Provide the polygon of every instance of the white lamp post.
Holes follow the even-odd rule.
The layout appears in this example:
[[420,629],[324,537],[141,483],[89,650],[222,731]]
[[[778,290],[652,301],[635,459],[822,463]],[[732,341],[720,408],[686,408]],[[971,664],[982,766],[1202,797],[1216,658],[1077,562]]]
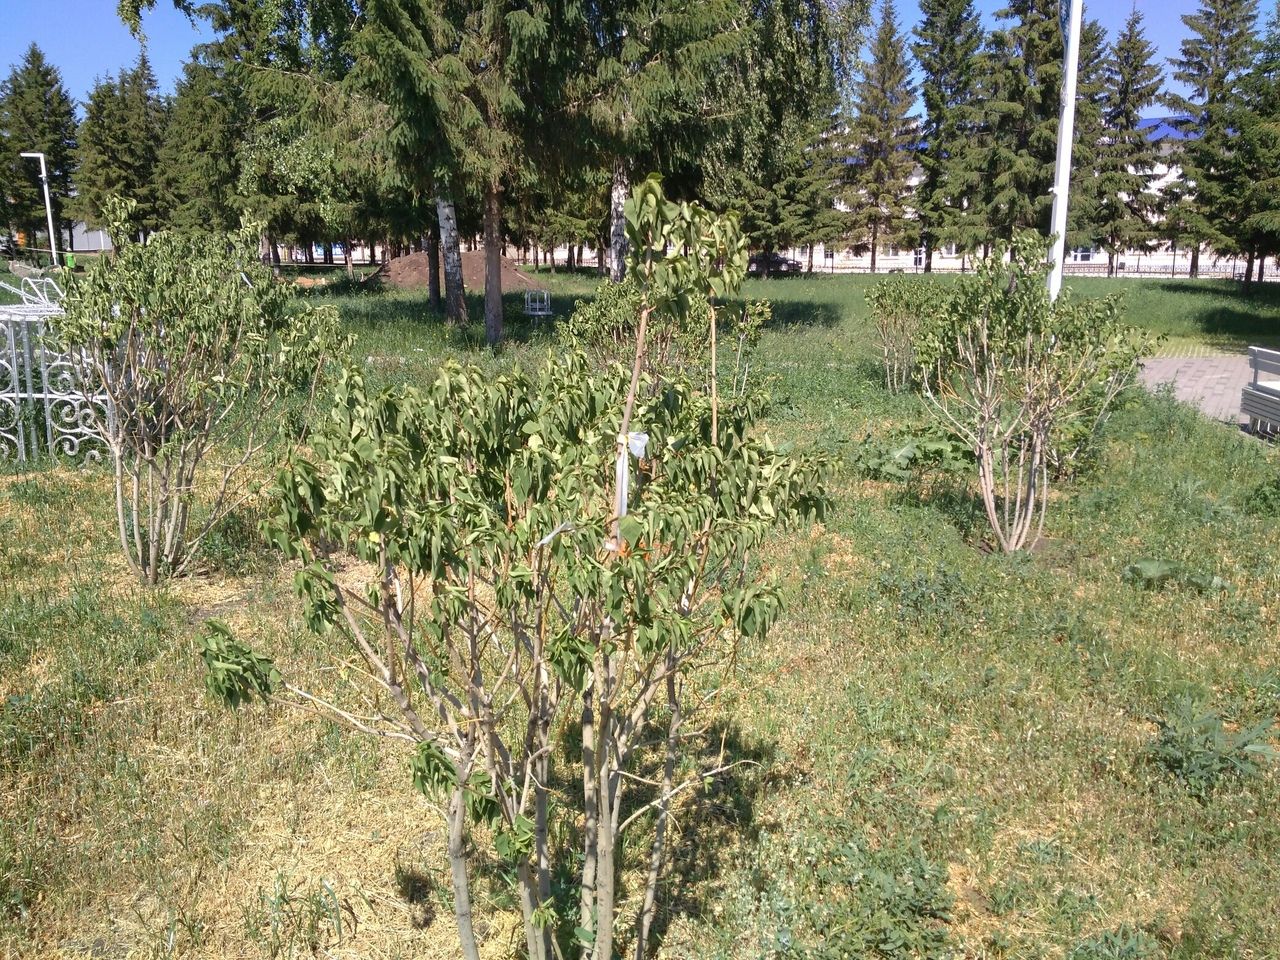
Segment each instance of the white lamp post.
[[1066,50],[1065,55],[1061,108],[1055,168],[1051,222],[1051,232],[1054,236],[1051,257],[1051,270],[1048,281],[1050,298],[1055,300],[1061,290],[1065,253],[1068,201],[1077,81],[1079,48],[1083,0],[1064,0],[1062,23]]
[[40,173],[46,210],[53,267],[59,266],[57,246],[57,240],[52,210],[45,153],[39,152],[23,152],[19,156],[30,159],[38,159],[40,164]]

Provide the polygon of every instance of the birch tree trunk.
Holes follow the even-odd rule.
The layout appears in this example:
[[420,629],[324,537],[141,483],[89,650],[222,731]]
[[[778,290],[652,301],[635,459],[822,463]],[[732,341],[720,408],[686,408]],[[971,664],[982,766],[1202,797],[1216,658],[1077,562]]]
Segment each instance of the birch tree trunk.
[[615,282],[621,282],[625,275],[626,237],[625,231],[624,208],[629,187],[629,182],[622,160],[615,161],[610,196],[610,229],[609,276]]
[[467,315],[463,287],[462,266],[455,207],[452,198],[447,193],[439,192],[436,199],[438,220],[443,250],[446,314],[450,324],[463,325],[467,320]]
[[488,346],[495,347],[501,342],[503,331],[503,311],[501,273],[501,210],[499,188],[494,184],[486,190],[484,217],[485,282],[485,333]]

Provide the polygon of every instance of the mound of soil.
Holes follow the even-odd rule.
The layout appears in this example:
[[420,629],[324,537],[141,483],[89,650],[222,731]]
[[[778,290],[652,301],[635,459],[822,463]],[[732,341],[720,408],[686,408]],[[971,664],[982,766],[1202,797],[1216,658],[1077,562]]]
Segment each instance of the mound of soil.
[[[387,284],[400,289],[426,289],[429,281],[429,257],[424,251],[393,259],[381,267],[376,276]],[[478,292],[484,290],[485,265],[484,250],[461,252],[464,288]],[[501,258],[502,291],[533,289],[538,286],[535,280],[519,270],[514,261],[507,258]]]

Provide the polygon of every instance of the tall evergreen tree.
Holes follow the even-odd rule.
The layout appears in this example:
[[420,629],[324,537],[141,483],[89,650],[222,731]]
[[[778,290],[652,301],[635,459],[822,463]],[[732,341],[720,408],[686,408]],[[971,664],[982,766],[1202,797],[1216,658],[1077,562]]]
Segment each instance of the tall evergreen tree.
[[172,226],[178,229],[226,232],[238,226],[243,204],[237,192],[238,174],[237,154],[243,138],[248,107],[217,69],[198,59],[185,65],[183,77],[178,83],[159,156],[160,182]]
[[981,239],[975,225],[976,199],[980,181],[981,154],[977,135],[978,127],[977,101],[980,54],[984,33],[972,0],[921,0],[922,19],[916,29],[913,50],[922,72],[921,92],[925,113],[920,133],[922,143],[919,157],[924,176],[912,196],[924,249],[924,270],[931,271],[934,251],[943,243],[955,243],[961,250],[971,250]]
[[652,171],[670,175],[683,169],[699,167],[707,145],[724,132],[724,117],[740,109],[726,110],[724,102],[713,95],[719,74],[733,70],[750,45],[751,6],[741,0],[707,0],[693,4],[683,0],[586,0],[573,42],[582,64],[566,87],[575,113],[583,123],[584,141],[577,145],[592,162],[611,172],[609,238],[611,277],[621,280],[625,258],[623,207],[633,177]]
[[1097,161],[1099,202],[1095,213],[1093,239],[1108,254],[1108,276],[1115,275],[1117,255],[1125,251],[1150,249],[1156,240],[1159,197],[1152,191],[1159,154],[1140,125],[1144,111],[1159,98],[1163,75],[1154,60],[1155,51],[1144,35],[1142,14],[1133,10],[1110,48],[1107,60],[1102,107],[1103,134]]
[[871,272],[875,272],[879,244],[889,242],[907,242],[914,222],[907,214],[907,199],[918,134],[911,112],[915,94],[910,78],[906,38],[900,30],[892,0],[881,0],[878,22],[862,73],[854,87],[849,135],[851,148],[846,199],[852,213],[856,242],[869,245]]
[[1242,94],[1229,118],[1229,126],[1236,134],[1233,144],[1234,176],[1241,219],[1236,236],[1247,253],[1246,284],[1252,283],[1255,262],[1261,280],[1267,258],[1280,255],[1280,2],[1270,14],[1253,65],[1241,81]]
[[1239,228],[1244,219],[1232,159],[1237,131],[1231,125],[1231,118],[1240,107],[1241,81],[1253,62],[1258,0],[1203,0],[1198,12],[1181,17],[1191,34],[1181,42],[1179,56],[1171,60],[1174,78],[1189,89],[1189,95],[1169,95],[1165,102],[1184,117],[1180,124],[1188,136],[1178,154],[1186,196],[1185,217],[1193,247],[1190,269],[1191,276],[1198,275],[1200,247],[1205,244],[1225,253],[1239,249]]
[[[833,201],[844,164],[833,148],[839,91],[849,83],[848,69],[840,50],[852,45],[846,31],[860,32],[860,21],[833,18],[830,7],[821,0],[753,0],[749,44],[732,69],[721,72],[717,100],[740,105],[737,118],[724,135],[710,144],[704,162],[702,192],[716,206],[737,208],[742,215],[742,226],[752,246],[765,252],[837,238],[843,231],[835,227],[842,218]],[[767,276],[769,258],[763,260]]]
[[73,207],[78,216],[94,226],[104,226],[103,201],[114,195],[136,201],[133,227],[144,232],[156,231],[167,219],[159,168],[159,150],[163,141],[168,107],[159,96],[155,77],[144,51],[132,68],[121,72],[117,79],[108,78],[97,83],[91,92],[79,133],[77,191]]
[[23,232],[30,238],[46,229],[46,216],[38,162],[20,157],[22,152],[43,152],[46,157],[50,196],[56,230],[61,233],[67,226],[64,208],[71,191],[75,170],[76,122],[73,102],[63,85],[59,71],[47,61],[38,46],[33,43],[0,87],[0,226]]
[[1073,134],[1066,245],[1068,249],[1079,247],[1091,249],[1095,244],[1102,203],[1102,192],[1099,166],[1104,135],[1104,105],[1107,89],[1107,74],[1108,44],[1105,30],[1097,20],[1084,20],[1082,24],[1079,51],[1075,118]]
[[1008,238],[1018,229],[1036,229],[1047,235],[1050,226],[1052,180],[1057,140],[1064,49],[1058,19],[1057,0],[1013,0],[995,15],[1003,26],[992,32],[982,61],[985,126],[984,190],[983,201],[989,232],[987,239]]
[[[485,327],[488,343],[497,344],[502,336],[503,315],[501,277],[502,197],[528,148],[524,142],[526,110],[554,91],[536,84],[547,78],[543,58],[564,56],[555,27],[560,6],[525,5],[503,0],[471,0],[456,4],[423,3],[418,0],[370,0],[367,10],[368,23],[358,36],[358,67],[371,92],[383,99],[390,114],[389,140],[408,166],[417,170],[421,187],[431,180],[474,191],[481,199],[486,260]],[[448,219],[442,210],[441,226],[444,231]],[[554,136],[553,131],[541,127],[543,136]],[[446,276],[451,270],[446,254]]]

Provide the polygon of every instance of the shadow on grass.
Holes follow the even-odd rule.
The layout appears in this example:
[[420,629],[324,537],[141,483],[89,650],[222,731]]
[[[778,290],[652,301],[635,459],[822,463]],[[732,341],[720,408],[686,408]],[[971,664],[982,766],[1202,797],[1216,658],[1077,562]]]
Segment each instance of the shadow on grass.
[[1163,294],[1178,297],[1188,304],[1187,318],[1201,333],[1229,345],[1238,346],[1242,351],[1249,345],[1261,342],[1274,343],[1280,340],[1280,324],[1276,323],[1280,310],[1280,284],[1254,284],[1247,290],[1242,283],[1231,281],[1191,282],[1171,280],[1159,283],[1156,288]]
[[[755,842],[760,830],[757,813],[764,795],[773,784],[785,781],[792,771],[775,767],[778,757],[775,744],[746,735],[736,724],[716,722],[704,734],[699,759],[702,768],[714,768],[722,763],[735,765],[708,780],[696,800],[681,810],[677,801],[671,817],[679,832],[669,835],[668,866],[659,893],[658,908],[652,929],[652,951],[657,954],[672,922],[681,917],[697,919],[705,917],[718,898],[715,880],[729,869],[728,858],[739,844]],[[632,797],[632,806],[638,806],[652,798]]]

